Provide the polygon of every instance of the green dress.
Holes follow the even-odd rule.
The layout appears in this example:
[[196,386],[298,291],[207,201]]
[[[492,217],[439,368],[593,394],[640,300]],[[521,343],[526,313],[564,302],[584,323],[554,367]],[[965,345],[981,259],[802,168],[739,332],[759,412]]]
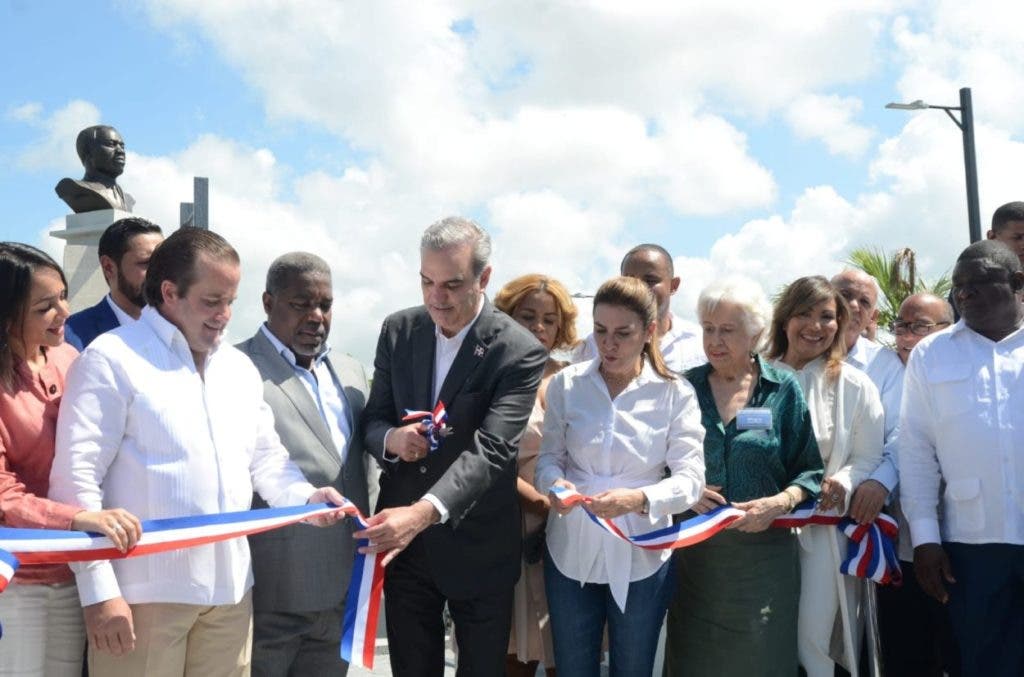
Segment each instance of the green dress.
[[[796,630],[800,584],[797,539],[790,529],[770,528],[757,534],[726,530],[700,544],[675,551],[677,590],[668,612],[665,673],[669,677],[796,676],[798,663]],[[760,374],[748,406],[767,408],[773,413],[771,430],[738,430],[735,420],[722,424],[709,384],[710,364],[695,368],[685,374],[697,392],[706,434],[704,444],[707,484],[722,486],[721,494],[734,503],[773,495],[794,484],[817,496],[824,471],[806,404],[796,378],[758,359]]]

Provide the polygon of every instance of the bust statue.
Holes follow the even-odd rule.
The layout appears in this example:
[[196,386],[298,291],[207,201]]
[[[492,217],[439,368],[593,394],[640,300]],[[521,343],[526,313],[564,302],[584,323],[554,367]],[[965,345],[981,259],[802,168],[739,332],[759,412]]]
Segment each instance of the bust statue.
[[76,149],[86,173],[80,181],[65,177],[55,186],[55,192],[76,213],[113,209],[131,212],[135,201],[117,185],[116,178],[123,173],[125,162],[125,148],[123,140],[115,128],[104,125],[95,125],[82,130],[76,139]]

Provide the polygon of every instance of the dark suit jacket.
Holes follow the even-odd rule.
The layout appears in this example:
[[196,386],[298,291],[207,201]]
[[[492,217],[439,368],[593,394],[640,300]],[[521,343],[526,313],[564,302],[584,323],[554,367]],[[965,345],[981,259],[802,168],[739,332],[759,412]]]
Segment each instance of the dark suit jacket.
[[384,320],[378,344],[372,388],[365,412],[367,450],[380,460],[383,471],[377,509],[411,504],[431,492],[449,511],[449,521],[426,528],[419,536],[426,561],[422,563],[444,596],[463,599],[489,594],[514,584],[520,570],[520,520],[516,487],[516,451],[532,408],[547,355],[537,339],[486,300],[481,314],[468,333],[440,390],[440,400],[445,403],[453,434],[444,439],[439,449],[417,463],[391,462],[383,458],[385,432],[400,424],[405,409],[432,410],[435,326],[423,305],[395,313]]
[[117,317],[104,296],[97,304],[71,315],[67,320],[65,326],[65,340],[80,351],[84,350],[97,336],[120,326]]
[[[344,466],[317,405],[289,364],[259,329],[254,336],[237,347],[251,358],[263,378],[265,400],[273,411],[276,430],[291,458],[315,487],[332,486],[356,504],[364,514],[368,514],[367,485],[362,434],[359,423],[367,392],[367,384],[362,364],[344,354],[327,358],[328,365],[341,385],[348,409],[352,434]],[[299,524],[249,537],[254,575],[253,603],[255,611],[297,613],[326,610],[341,605],[349,582],[355,547],[353,519],[347,519],[327,529]],[[267,507],[258,495],[254,495],[254,507]]]

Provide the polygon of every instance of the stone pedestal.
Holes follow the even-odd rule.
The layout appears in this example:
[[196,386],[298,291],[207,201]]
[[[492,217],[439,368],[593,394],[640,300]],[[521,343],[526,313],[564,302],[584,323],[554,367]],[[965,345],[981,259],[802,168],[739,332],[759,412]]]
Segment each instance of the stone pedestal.
[[123,210],[108,209],[67,215],[66,220],[66,229],[61,231],[51,231],[51,235],[65,240],[63,267],[68,281],[68,298],[71,311],[76,312],[94,304],[109,291],[99,265],[98,254],[98,241],[105,229],[115,221],[133,215]]

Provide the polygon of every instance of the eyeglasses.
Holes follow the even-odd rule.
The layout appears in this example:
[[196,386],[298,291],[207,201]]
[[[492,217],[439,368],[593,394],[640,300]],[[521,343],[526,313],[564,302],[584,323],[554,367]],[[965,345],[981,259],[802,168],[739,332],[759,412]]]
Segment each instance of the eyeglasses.
[[900,320],[896,320],[891,323],[888,328],[891,333],[895,335],[905,334],[908,330],[915,335],[923,337],[933,333],[937,327],[940,327],[952,324],[948,321],[936,323],[926,322],[920,321],[911,323]]

